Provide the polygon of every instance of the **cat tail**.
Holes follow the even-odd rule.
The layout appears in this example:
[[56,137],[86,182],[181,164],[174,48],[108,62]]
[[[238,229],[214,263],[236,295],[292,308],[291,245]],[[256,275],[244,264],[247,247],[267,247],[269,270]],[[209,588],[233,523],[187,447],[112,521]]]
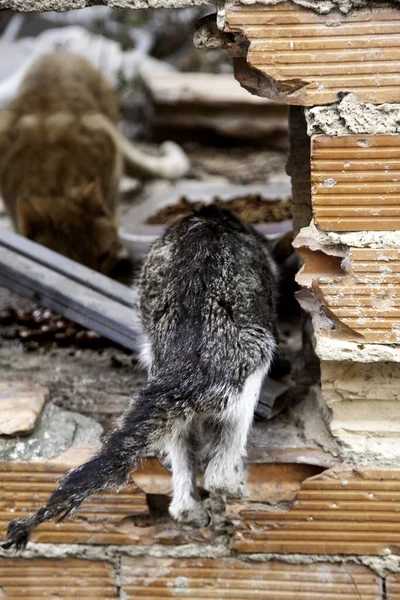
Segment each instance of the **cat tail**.
[[134,143],[130,142],[108,118],[101,114],[92,114],[83,117],[84,124],[89,128],[106,131],[111,135],[122,154],[125,160],[125,169],[127,174],[133,177],[147,177],[154,178],[175,179],[185,176],[189,170],[190,166],[189,159],[180,146],[170,141],[165,142],[160,146],[161,152],[160,156],[151,155],[139,149]]
[[185,401],[179,396],[179,392],[168,390],[160,384],[149,384],[135,395],[129,407],[122,416],[116,429],[109,434],[96,454],[85,463],[69,472],[61,481],[58,488],[52,493],[46,505],[38,510],[34,515],[26,519],[16,519],[10,522],[7,531],[7,541],[0,545],[4,550],[14,546],[18,550],[26,546],[31,532],[38,524],[57,518],[61,521],[76,512],[86,498],[105,489],[120,487],[127,483],[130,471],[138,466],[141,460],[155,443],[172,428],[172,424],[182,413]]

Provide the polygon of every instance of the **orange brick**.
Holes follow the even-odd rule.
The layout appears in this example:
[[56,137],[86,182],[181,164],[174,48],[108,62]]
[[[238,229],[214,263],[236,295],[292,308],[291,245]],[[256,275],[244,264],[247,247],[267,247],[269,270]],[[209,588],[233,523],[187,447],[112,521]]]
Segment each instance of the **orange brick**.
[[51,559],[0,559],[0,598],[11,599],[55,598],[65,600],[117,600],[118,596],[115,584],[113,568],[105,562],[74,559],[55,560]]
[[311,164],[312,198],[314,219],[318,228],[329,231],[400,230],[400,135],[368,135],[364,136],[352,135],[341,137],[317,136],[312,137]]
[[[174,545],[189,543],[207,543],[213,537],[212,530],[205,528],[194,530],[182,529],[171,520],[153,523],[148,506],[146,493],[152,494],[167,494],[171,488],[171,475],[154,459],[148,459],[137,472],[132,473],[130,483],[119,493],[106,492],[89,498],[74,518],[61,523],[53,521],[41,524],[32,534],[31,541],[58,544],[65,543],[69,544],[120,545],[126,544],[151,545],[155,543]],[[78,455],[81,454],[78,464],[82,463],[82,453],[77,451],[70,454],[68,459],[36,462],[0,462],[0,538],[4,539],[9,521],[15,518],[24,518],[45,504],[50,494],[56,488],[56,481],[77,464]],[[145,489],[145,493],[135,482],[136,477]]]
[[[226,11],[228,31],[241,32],[249,42],[246,61],[250,66],[273,80],[270,96],[288,104],[307,105],[321,105],[336,101],[339,92],[354,92],[360,100],[376,102],[400,102],[400,11],[395,8],[378,8],[355,11],[345,15],[337,13],[322,15],[289,3],[267,6],[237,6]],[[242,46],[232,44],[231,54],[236,57]]]
[[352,248],[343,248],[339,246],[334,250],[327,248],[326,252],[314,245],[307,233],[301,233],[294,243],[304,263],[296,279],[303,287],[313,290],[313,298],[304,307],[312,313],[321,314],[321,305],[330,320],[318,320],[319,333],[323,336],[362,343],[400,343],[400,250],[389,248],[376,249]]
[[236,526],[233,544],[233,548],[242,553],[291,553],[314,554],[381,555],[389,550],[396,555],[400,549],[400,470],[378,469],[350,469],[328,471],[304,482],[290,509],[286,511],[274,511],[260,504],[247,503],[240,511],[241,523]]
[[266,600],[381,600],[381,581],[373,572],[364,566],[320,563],[309,565],[292,565],[281,562],[251,563],[233,559],[191,559],[185,560],[141,558],[122,558],[122,588],[128,599],[149,598],[153,600],[182,597],[194,600],[205,598],[220,600],[224,599],[247,600],[253,599]]
[[387,600],[400,600],[400,574],[389,574],[386,579],[386,596]]
[[349,274],[344,277],[321,277],[315,285],[319,290],[321,295],[320,300],[338,320],[360,336],[358,341],[364,341],[368,343],[398,343],[400,339],[400,251],[395,249],[366,249],[352,248],[349,252],[349,260],[346,264],[346,269]]

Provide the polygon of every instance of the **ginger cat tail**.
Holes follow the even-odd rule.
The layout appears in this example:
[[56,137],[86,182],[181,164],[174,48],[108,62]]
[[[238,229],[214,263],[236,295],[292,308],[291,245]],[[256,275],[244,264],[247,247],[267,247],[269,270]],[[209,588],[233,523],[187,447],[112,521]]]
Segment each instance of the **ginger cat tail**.
[[185,174],[189,167],[187,157],[178,146],[169,142],[162,146],[162,155],[158,157],[147,155],[138,149],[118,131],[117,122],[119,113],[116,93],[98,71],[84,57],[65,51],[58,51],[41,57],[33,63],[21,85],[18,94],[7,110],[0,113],[0,192],[16,231],[30,239],[102,273],[109,273],[116,259],[118,248],[117,212],[119,197],[119,186],[124,167],[140,176],[147,177],[177,178]]

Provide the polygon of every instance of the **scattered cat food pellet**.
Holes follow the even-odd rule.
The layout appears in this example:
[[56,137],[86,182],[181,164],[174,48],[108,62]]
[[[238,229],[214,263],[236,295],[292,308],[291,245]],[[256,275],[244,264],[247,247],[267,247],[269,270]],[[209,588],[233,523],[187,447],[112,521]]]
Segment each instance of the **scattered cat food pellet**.
[[0,324],[6,326],[10,325],[14,322],[15,316],[15,312],[11,309],[6,309],[1,311],[0,312]]
[[30,311],[16,311],[12,306],[0,311],[0,326],[6,327],[0,334],[3,339],[13,339],[21,342],[25,351],[35,351],[41,346],[54,344],[60,347],[76,346],[88,349],[102,349],[114,345],[111,341],[96,332],[88,330],[50,310],[36,306]]
[[[254,194],[231,199],[233,200],[225,201],[217,197],[213,200],[212,204],[220,208],[225,208],[229,210],[243,221],[254,224],[278,222],[292,219],[291,202],[289,198],[285,199],[278,199],[274,201],[265,200],[261,195]],[[194,202],[189,202],[186,197],[182,197],[177,203],[162,208],[158,212],[147,219],[146,223],[154,225],[171,225],[179,219],[191,213],[192,210],[199,210],[208,204],[200,201]]]

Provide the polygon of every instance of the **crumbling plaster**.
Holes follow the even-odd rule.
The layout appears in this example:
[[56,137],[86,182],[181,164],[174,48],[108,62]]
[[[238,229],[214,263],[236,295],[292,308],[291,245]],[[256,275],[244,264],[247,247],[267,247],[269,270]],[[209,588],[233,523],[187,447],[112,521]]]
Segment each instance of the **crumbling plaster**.
[[[237,0],[233,1],[215,0],[215,3],[210,0],[0,0],[0,9],[8,9],[23,12],[42,12],[55,10],[62,11],[82,8],[96,4],[104,4],[114,8],[130,8],[134,9],[161,8],[181,8],[208,5],[217,5],[220,10],[226,6],[239,5],[250,6],[256,4],[275,5],[285,0]],[[297,4],[324,14],[336,9],[345,14],[349,12],[354,8],[368,7],[374,4],[389,4],[380,0],[292,0]],[[393,3],[398,3],[400,0],[393,0]]]
[[[216,559],[230,556],[230,551],[224,544],[206,545],[199,545],[193,544],[176,547],[161,545],[147,546],[143,547],[137,546],[99,546],[75,544],[54,544],[30,543],[28,547],[17,556],[21,558],[31,559],[36,558],[55,558],[59,559],[76,557],[91,560],[105,560],[114,566],[118,572],[121,556],[151,556],[155,558],[211,558]],[[400,555],[390,553],[390,549],[384,556],[354,556],[310,554],[294,554],[264,553],[237,555],[235,557],[244,561],[264,563],[269,561],[276,560],[291,564],[301,564],[305,566],[319,562],[345,564],[360,564],[368,567],[380,577],[384,577],[391,572],[400,573]],[[9,553],[0,549],[0,557],[9,558]]]
[[400,249],[400,240],[398,231],[372,231],[350,232],[338,232],[322,231],[318,229],[312,221],[308,228],[303,228],[302,233],[312,238],[321,246],[333,246],[338,245],[357,248],[392,249]]
[[344,96],[340,101],[330,105],[305,108],[308,135],[324,134],[331,136],[341,136],[354,134],[359,135],[395,134],[400,132],[400,104],[373,104],[359,101],[355,95],[351,93]]

